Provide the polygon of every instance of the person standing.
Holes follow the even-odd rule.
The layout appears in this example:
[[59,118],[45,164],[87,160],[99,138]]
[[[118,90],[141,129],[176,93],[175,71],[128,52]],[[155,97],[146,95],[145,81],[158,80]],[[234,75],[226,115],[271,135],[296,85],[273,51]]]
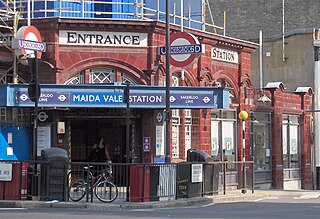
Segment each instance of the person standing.
[[[89,157],[89,162],[106,162],[110,163],[111,162],[109,154],[107,148],[105,144],[104,139],[101,135],[99,138],[99,139],[98,143],[94,144],[90,154]],[[96,176],[105,168],[105,165],[94,165],[93,170],[93,175]]]
[[89,161],[92,162],[103,162],[110,161],[110,157],[106,146],[104,140],[105,139],[101,136],[100,135],[99,140],[96,144],[94,144],[90,154],[89,157]]

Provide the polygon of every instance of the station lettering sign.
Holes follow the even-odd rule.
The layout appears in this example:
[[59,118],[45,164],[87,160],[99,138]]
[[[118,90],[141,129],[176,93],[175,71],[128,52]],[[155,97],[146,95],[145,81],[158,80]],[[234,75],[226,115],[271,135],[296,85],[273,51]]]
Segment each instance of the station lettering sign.
[[123,94],[113,93],[88,93],[83,92],[79,93],[72,93],[72,104],[88,104],[92,105],[99,104],[123,104],[124,102],[124,96]]
[[[39,100],[39,105],[49,105],[54,104],[69,107],[80,105],[84,105],[89,107],[93,107],[96,105],[113,105],[124,106],[124,93],[101,93],[79,92],[47,92],[45,91],[41,93]],[[217,106],[217,101],[218,95],[213,95],[209,93],[205,94],[186,94],[172,93],[169,98],[171,106],[178,108],[189,107],[193,108],[200,107],[208,108],[211,107],[213,108]],[[154,94],[148,93],[137,93],[131,92],[129,98],[130,107],[139,108],[146,108],[150,107],[157,108],[161,108],[165,107],[165,94],[163,93]],[[17,94],[16,103],[24,105],[25,104],[30,104],[34,103],[29,99],[28,92],[22,92],[18,91]]]

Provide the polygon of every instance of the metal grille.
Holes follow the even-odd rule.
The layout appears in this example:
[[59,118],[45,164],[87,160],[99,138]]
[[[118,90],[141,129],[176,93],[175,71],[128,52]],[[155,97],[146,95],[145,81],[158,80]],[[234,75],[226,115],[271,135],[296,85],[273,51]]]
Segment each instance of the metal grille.
[[65,82],[66,85],[79,84],[83,84],[84,82],[84,73],[82,72],[78,74],[71,78]]
[[95,68],[97,69],[92,69],[90,73],[90,83],[111,83],[115,82],[115,73],[114,69],[108,68]]
[[139,84],[131,78],[126,74],[122,74],[122,83],[129,84]]

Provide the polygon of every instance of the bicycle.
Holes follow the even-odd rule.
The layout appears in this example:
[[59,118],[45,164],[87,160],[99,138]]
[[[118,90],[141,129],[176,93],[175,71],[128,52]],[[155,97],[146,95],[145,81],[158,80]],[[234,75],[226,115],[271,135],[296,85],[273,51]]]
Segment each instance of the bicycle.
[[84,198],[88,190],[92,195],[92,191],[99,201],[106,203],[110,203],[114,201],[118,196],[118,189],[116,185],[112,181],[112,170],[110,165],[107,171],[104,169],[98,176],[94,176],[91,170],[93,166],[90,166],[88,171],[88,167],[83,167],[89,174],[87,179],[82,178],[78,178],[72,181],[69,186],[68,191],[69,198],[73,201],[79,201]]

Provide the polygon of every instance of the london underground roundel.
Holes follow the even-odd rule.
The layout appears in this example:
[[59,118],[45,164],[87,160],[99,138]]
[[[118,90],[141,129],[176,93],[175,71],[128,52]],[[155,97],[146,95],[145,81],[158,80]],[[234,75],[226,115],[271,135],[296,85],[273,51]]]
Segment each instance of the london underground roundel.
[[193,35],[189,33],[183,32],[179,32],[170,36],[170,61],[171,65],[178,67],[186,67],[193,64],[199,57],[201,52],[201,46],[198,39]]
[[[36,27],[32,26],[23,26],[17,31],[16,38],[19,39],[20,39],[26,42],[30,41],[33,42],[37,42],[41,43],[42,41],[41,36],[39,31]],[[19,58],[22,56],[34,58],[34,50],[24,49],[20,49],[22,50],[16,50],[16,54],[18,57]],[[42,53],[43,52],[39,51],[37,53],[37,58],[40,59],[42,54]]]

